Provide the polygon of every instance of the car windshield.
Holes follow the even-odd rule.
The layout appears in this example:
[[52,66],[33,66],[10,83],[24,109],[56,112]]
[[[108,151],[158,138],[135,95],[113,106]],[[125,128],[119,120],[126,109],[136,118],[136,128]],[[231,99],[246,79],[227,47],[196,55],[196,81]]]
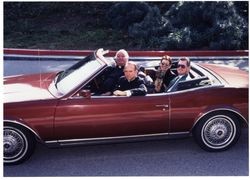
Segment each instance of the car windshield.
[[[99,60],[93,54],[91,55],[86,57],[70,67],[64,71],[60,72],[56,77],[53,84],[54,88],[50,88],[53,94],[60,95],[60,96],[64,95],[68,93],[86,81],[95,74],[98,70],[102,68],[105,64],[104,62]],[[54,91],[56,90],[57,92]]]
[[56,84],[58,83],[69,75],[76,70],[80,68],[88,62],[94,59],[95,59],[94,55],[90,55],[85,58],[79,61],[78,62],[67,69],[66,70],[59,73],[56,80]]

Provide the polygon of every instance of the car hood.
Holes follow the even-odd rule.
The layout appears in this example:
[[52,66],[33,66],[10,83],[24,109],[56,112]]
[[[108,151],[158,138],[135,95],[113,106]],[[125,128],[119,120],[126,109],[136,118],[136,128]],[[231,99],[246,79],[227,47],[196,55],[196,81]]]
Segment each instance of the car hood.
[[224,80],[229,86],[240,88],[240,87],[247,88],[248,88],[249,84],[249,81],[248,72],[247,72],[236,67],[234,67],[223,65],[208,64],[204,64],[202,63],[201,65],[206,68],[213,72],[218,76]]
[[54,98],[48,90],[48,86],[51,82],[53,78],[55,75],[55,73],[47,73],[45,74],[22,75],[5,77],[4,80],[4,103],[17,102],[28,101],[39,100],[50,99],[54,99]]

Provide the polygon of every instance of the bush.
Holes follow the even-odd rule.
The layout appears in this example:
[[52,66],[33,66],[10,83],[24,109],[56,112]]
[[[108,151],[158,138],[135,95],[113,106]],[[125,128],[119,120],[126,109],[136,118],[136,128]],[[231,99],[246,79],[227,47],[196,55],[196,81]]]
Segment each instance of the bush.
[[[30,48],[29,41],[33,44],[31,48],[37,47],[39,48],[43,47],[47,48],[51,44],[56,43],[59,48],[67,48],[67,43],[69,48],[94,48],[103,44],[112,48],[118,48],[118,44],[123,48],[129,49],[148,50],[169,50],[222,49],[248,49],[248,1],[235,1],[231,2],[223,1],[214,1],[166,2],[152,2],[64,2],[4,2],[4,47],[17,47]],[[61,37],[65,39],[61,44]],[[81,38],[81,42],[77,41]]]
[[124,3],[117,3],[112,6],[107,13],[107,18],[113,28],[118,29],[128,30],[128,28],[129,26],[135,24],[133,23],[141,22],[147,13],[149,8],[150,8],[146,3],[140,2],[128,2]]
[[[147,3],[117,3],[109,10],[109,19],[113,27],[120,28],[128,32],[129,37],[134,38],[139,42],[141,48],[147,48],[149,47],[157,49],[173,50],[184,49],[212,49],[210,50],[219,49],[248,49],[248,21],[239,15],[239,7],[241,7],[239,3],[237,3],[238,10],[237,11],[234,2],[221,1],[223,2],[180,2],[174,3],[162,16],[158,7],[154,5],[150,5]],[[139,14],[134,20],[130,14]]]

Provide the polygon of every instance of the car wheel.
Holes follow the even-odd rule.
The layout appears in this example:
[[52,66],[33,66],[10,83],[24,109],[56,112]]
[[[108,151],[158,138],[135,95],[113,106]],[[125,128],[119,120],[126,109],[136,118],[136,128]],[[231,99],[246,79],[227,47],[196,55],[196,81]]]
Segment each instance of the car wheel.
[[205,150],[213,152],[216,151],[221,151],[225,150],[229,148],[237,142],[241,133],[241,129],[239,121],[233,114],[224,112],[222,113],[213,113],[202,118],[200,122],[197,125],[194,131],[194,137],[197,143]]
[[3,137],[4,160],[4,164],[18,164],[24,161],[30,157],[34,150],[36,142],[34,136],[27,129],[17,126],[12,125],[14,126],[6,125],[8,126],[4,126]]

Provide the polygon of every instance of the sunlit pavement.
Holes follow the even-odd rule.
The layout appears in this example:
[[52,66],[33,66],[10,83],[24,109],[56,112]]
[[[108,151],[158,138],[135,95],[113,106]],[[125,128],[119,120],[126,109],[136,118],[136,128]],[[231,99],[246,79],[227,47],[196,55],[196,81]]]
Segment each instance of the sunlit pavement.
[[[43,60],[39,61],[31,60],[27,61],[23,60],[5,60],[3,66],[4,64],[4,76],[16,75],[21,74],[30,74],[34,73],[47,72],[64,70],[68,67],[76,62],[75,60],[69,61],[70,60],[64,61],[60,61]],[[225,65],[233,67],[237,67],[243,70],[248,71],[249,71],[249,64],[248,60],[227,60],[223,61],[214,60],[210,61],[194,61],[197,62],[208,63]],[[160,63],[158,61],[154,61],[153,62],[149,62],[150,64],[154,64],[156,65]]]

